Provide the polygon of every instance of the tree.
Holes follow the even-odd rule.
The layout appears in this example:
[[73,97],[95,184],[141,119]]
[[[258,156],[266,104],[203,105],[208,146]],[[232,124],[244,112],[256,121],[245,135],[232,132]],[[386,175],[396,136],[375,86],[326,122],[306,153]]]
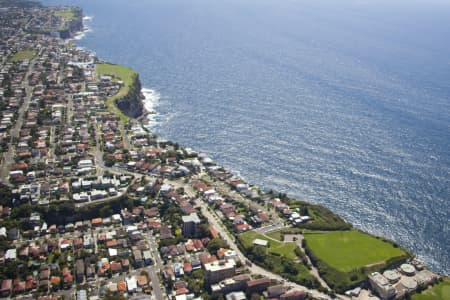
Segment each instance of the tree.
[[283,265],[284,272],[289,274],[296,275],[299,273],[298,269],[294,263],[288,261],[283,263],[284,267]]
[[261,295],[257,294],[258,293],[254,293],[252,294],[250,299],[253,300],[260,300],[261,299]]
[[32,207],[31,204],[24,204],[17,207],[13,208],[11,215],[12,218],[24,218],[29,217],[32,211]]
[[0,184],[0,205],[7,206],[11,206],[11,198],[12,200],[11,193],[11,189],[7,186],[3,184]]
[[108,288],[104,296],[104,299],[109,300],[124,300],[125,298],[124,296],[119,294],[117,295],[113,294]]
[[262,262],[263,262],[266,256],[266,248],[262,246],[258,245],[255,246],[251,248],[251,252],[255,260]]
[[223,240],[219,238],[214,238],[216,239],[212,239],[207,245],[207,248],[210,253],[215,253],[221,248],[228,248],[228,245],[225,240]]
[[113,214],[113,210],[112,209],[109,205],[106,205],[102,207],[99,211],[100,216],[103,218],[111,216]]
[[209,225],[205,223],[203,223],[199,225],[198,230],[198,236],[201,237],[210,237],[210,234]]

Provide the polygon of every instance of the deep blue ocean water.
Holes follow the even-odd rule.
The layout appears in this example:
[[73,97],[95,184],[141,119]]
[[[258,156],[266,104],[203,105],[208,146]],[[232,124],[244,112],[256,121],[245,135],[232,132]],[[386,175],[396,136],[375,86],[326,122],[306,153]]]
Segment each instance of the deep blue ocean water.
[[85,14],[94,18],[87,25],[92,29],[76,44],[94,51],[102,59],[132,67],[139,72],[144,87],[156,90],[160,95],[154,129],[159,135],[184,145],[207,152],[219,163],[239,174],[250,182],[265,188],[286,192],[296,198],[325,205],[361,229],[392,239],[409,249],[436,271],[450,273],[450,2],[434,0],[394,1],[344,0],[340,1],[209,0],[122,0],[68,1],[46,0],[47,4],[67,3],[82,6]]

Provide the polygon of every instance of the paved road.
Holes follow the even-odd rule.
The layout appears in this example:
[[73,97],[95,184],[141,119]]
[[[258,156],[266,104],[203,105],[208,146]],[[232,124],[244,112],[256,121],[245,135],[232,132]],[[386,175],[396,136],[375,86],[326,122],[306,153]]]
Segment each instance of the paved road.
[[[217,218],[217,216],[213,215],[208,209],[206,203],[198,199],[195,202],[196,206],[200,207],[202,214],[209,220],[207,221],[222,233],[222,237],[228,244],[242,262],[246,262],[248,260],[245,256],[240,250],[236,244],[233,238],[228,235],[226,229],[219,230],[224,226]],[[254,264],[249,268],[251,273],[260,275],[264,276],[283,282],[288,285],[294,288],[304,290],[308,292],[314,297],[324,299],[331,299],[328,295],[322,293],[316,290],[312,290],[298,284],[285,280],[285,278],[266,270]]]
[[167,299],[167,295],[166,297],[164,290],[161,288],[161,284],[159,279],[158,274],[163,268],[163,263],[160,257],[159,252],[156,246],[156,242],[154,236],[150,233],[149,233],[147,238],[149,242],[150,248],[150,250],[154,259],[155,264],[151,267],[147,268],[149,273],[152,285],[153,291],[153,293],[157,300]]
[[14,126],[10,130],[11,139],[9,145],[9,150],[4,155],[4,159],[3,164],[1,170],[1,179],[3,183],[8,183],[9,169],[10,164],[14,162],[14,150],[15,146],[13,142],[14,139],[19,137],[22,126],[24,121],[25,113],[28,109],[29,105],[32,95],[33,88],[30,86],[27,78],[31,75],[35,62],[34,58],[30,61],[28,70],[24,77],[24,79],[22,82],[25,89],[25,95],[23,103],[19,109],[18,113],[18,117]]
[[[311,266],[310,273],[312,275],[318,280],[323,287],[330,291],[331,290],[327,283],[321,278],[317,268],[313,265],[308,255],[305,254],[308,264]],[[304,248],[303,247],[302,242],[303,238],[304,238],[302,234],[295,234],[290,235],[286,234],[285,237],[285,241],[295,241],[300,249],[305,253],[306,253]]]
[[[244,254],[240,250],[236,244],[234,237],[232,237],[222,223],[215,214],[211,213],[207,205],[203,200],[196,198],[196,194],[192,187],[192,186],[184,184],[179,181],[171,181],[170,183],[176,188],[180,187],[184,187],[184,190],[187,195],[195,200],[195,206],[200,207],[202,213],[208,220],[209,224],[213,225],[221,234],[222,238],[227,242],[231,249],[235,252],[237,256],[242,262],[246,262],[248,260]],[[312,290],[300,285],[293,282],[288,281],[284,278],[278,275],[264,269],[254,264],[249,268],[251,273],[265,276],[285,283],[285,284],[298,289],[304,290],[308,292],[314,297],[324,299],[330,299],[329,296],[316,290]]]

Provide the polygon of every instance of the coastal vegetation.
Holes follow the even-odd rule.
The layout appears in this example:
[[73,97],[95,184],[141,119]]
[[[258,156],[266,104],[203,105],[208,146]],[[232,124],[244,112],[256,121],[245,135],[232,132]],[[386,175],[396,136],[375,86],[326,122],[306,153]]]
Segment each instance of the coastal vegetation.
[[36,55],[36,51],[32,50],[20,50],[22,51],[18,51],[7,59],[10,62],[17,62],[26,60],[30,60]]
[[116,114],[120,118],[123,123],[127,123],[129,121],[129,117],[124,114],[117,106],[117,101],[127,96],[138,77],[136,72],[129,68],[122,66],[113,64],[104,63],[100,64],[96,64],[96,72],[98,76],[104,76],[108,75],[113,77],[115,81],[121,82],[121,86],[119,91],[114,95],[108,98],[105,104],[110,112]]
[[397,264],[404,261],[411,255],[400,248],[394,243],[374,237],[368,234],[354,230],[349,231],[311,232],[304,234],[304,242],[305,250],[314,265],[316,265],[321,275],[334,290],[342,292],[361,283],[369,273],[382,270],[387,267]]
[[414,294],[412,295],[411,299],[414,300],[441,300],[450,299],[450,278],[446,277],[444,280],[425,290],[420,293]]
[[333,230],[350,230],[352,227],[352,225],[346,222],[339,216],[327,208],[323,206],[289,198],[284,194],[278,194],[277,196],[285,203],[288,205],[290,210],[299,212],[302,216],[310,216],[311,220],[305,223],[301,223],[295,227],[312,230],[322,230],[326,231]]

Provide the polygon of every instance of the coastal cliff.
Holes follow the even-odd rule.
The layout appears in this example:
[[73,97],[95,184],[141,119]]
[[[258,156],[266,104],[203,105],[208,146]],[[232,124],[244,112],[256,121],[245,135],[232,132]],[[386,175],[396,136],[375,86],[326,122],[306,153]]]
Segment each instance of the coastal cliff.
[[[127,122],[129,118],[137,118],[143,114],[143,107],[141,89],[141,85],[138,73],[131,69],[123,66],[107,63],[96,64],[97,76],[106,76],[104,80],[116,82],[120,83],[120,89],[107,96],[109,96],[106,102],[106,106],[108,107],[109,111],[119,116],[123,122]],[[107,77],[111,75],[111,79]]]
[[120,98],[116,99],[116,105],[122,112],[124,114],[129,117],[133,118],[137,118],[141,116],[143,112],[143,106],[142,99],[143,97],[141,93],[141,83],[137,74],[132,80],[132,83],[129,89],[127,94]]

